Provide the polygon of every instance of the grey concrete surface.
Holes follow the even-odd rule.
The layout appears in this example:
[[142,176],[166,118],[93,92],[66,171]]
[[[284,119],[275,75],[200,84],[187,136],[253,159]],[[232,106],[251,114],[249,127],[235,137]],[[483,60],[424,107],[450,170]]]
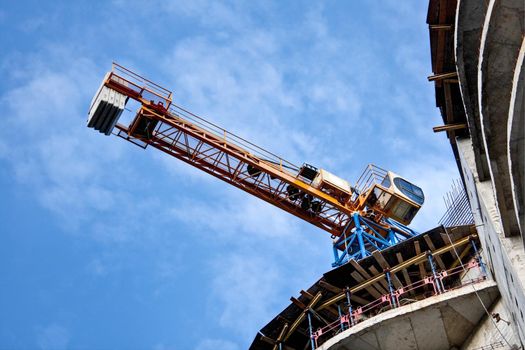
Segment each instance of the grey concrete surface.
[[525,206],[524,202],[525,198],[524,175],[525,171],[525,136],[524,138],[525,122],[524,118],[525,112],[525,39],[524,37],[514,71],[514,73],[509,111],[507,144],[508,160],[515,213],[522,236],[523,237],[525,229],[524,216]]
[[511,326],[507,322],[511,319],[509,311],[506,308],[502,300],[500,298],[489,310],[490,314],[496,313],[500,316],[500,320],[494,319],[490,315],[485,315],[462,346],[460,350],[467,350],[480,349],[492,345],[496,346],[497,344],[501,350],[508,349],[515,344],[518,347],[519,342]]
[[476,171],[474,154],[471,142],[469,138],[457,140],[458,149],[467,192],[478,232],[482,245],[484,258],[487,263],[490,273],[496,281],[503,301],[510,315],[511,326],[521,342],[525,344],[525,296],[524,292],[525,282],[525,252],[522,236],[504,237],[501,222],[497,208],[492,183],[488,181],[480,182]]
[[458,0],[455,22],[454,45],[456,63],[460,88],[461,93],[476,158],[477,171],[482,181],[490,179],[490,175],[487,160],[484,143],[482,139],[481,126],[481,122],[479,114],[478,95],[478,63],[481,35],[487,9],[488,1],[472,0]]
[[484,315],[485,311],[474,290],[474,287],[486,307],[490,307],[499,295],[495,282],[490,280],[474,285],[470,285],[389,311],[364,321],[330,339],[317,349],[324,350],[366,350],[370,349],[389,350],[413,349],[432,350],[458,348],[462,345]]
[[478,100],[482,131],[492,181],[495,188],[497,204],[503,226],[503,231],[506,236],[511,236],[520,234],[518,222],[514,210],[514,204],[512,198],[512,190],[509,175],[509,169],[507,153],[507,121],[515,66],[522,40],[522,36],[525,31],[525,5],[523,0],[490,0],[483,26],[480,45],[478,69]]

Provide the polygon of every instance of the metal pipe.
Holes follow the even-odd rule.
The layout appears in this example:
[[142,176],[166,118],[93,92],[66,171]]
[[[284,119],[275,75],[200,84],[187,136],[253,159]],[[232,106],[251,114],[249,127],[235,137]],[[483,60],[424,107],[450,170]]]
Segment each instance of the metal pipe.
[[346,287],[345,292],[347,300],[348,308],[350,323],[351,326],[354,326],[355,322],[354,324],[353,310],[351,302],[351,295],[350,288],[348,287]]
[[451,30],[453,27],[453,25],[451,24],[432,24],[428,27],[432,30]]
[[341,309],[340,304],[337,304],[338,314],[340,322],[340,325],[341,331],[344,331],[345,327],[344,329],[344,323],[343,325],[342,319],[343,315]]
[[444,79],[448,78],[452,78],[457,77],[457,72],[448,72],[450,73],[445,73],[437,74],[430,76],[428,76],[428,81],[432,81]]
[[[470,239],[476,238],[478,236],[474,234],[463,238],[447,246],[437,249],[434,253],[435,256],[441,255],[452,250],[456,247],[458,247],[468,243]],[[391,268],[391,272],[395,273],[404,269],[409,266],[417,264],[424,261],[426,258],[426,253],[422,253],[407,260],[402,263],[395,266],[396,267]],[[379,274],[372,278],[359,284],[351,289],[351,292],[354,293],[367,287],[383,279],[385,275]],[[319,306],[317,310],[321,310],[335,303],[345,299],[345,293],[343,292],[329,299]]]
[[310,338],[311,350],[315,350],[314,338],[313,333],[311,317],[311,312],[309,308],[306,312],[308,320],[309,330]]
[[485,264],[479,251],[478,250],[474,240],[473,239],[470,241],[475,253],[476,259],[477,259],[479,264],[482,271],[483,276],[485,277],[487,276]]
[[334,243],[333,246],[334,262],[335,265],[339,265],[340,261],[339,260],[339,251],[337,247],[337,243]]
[[385,273],[389,289],[390,296],[391,302],[394,308],[398,307],[397,306],[397,304],[395,300],[394,289],[392,283],[390,272],[388,269],[384,271],[386,272]]
[[441,286],[438,279],[437,274],[433,260],[433,257],[431,252],[429,250],[427,253],[427,258],[431,268],[433,275],[434,279],[434,283],[437,289],[438,293],[439,294],[443,293],[442,292]]
[[359,246],[361,255],[361,258],[365,258],[367,255],[364,241],[362,236],[362,232],[363,230],[361,226],[358,213],[353,213],[353,218],[355,226],[355,233],[357,236]]
[[397,244],[399,240],[398,240],[396,235],[394,231],[395,230],[389,229],[388,234],[388,240],[391,246]]

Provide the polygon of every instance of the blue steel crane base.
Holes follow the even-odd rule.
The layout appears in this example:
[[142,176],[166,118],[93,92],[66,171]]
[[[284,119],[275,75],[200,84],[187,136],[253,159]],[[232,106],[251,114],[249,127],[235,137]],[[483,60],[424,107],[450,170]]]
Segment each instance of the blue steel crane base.
[[[364,217],[356,212],[353,215],[339,239],[333,243],[334,262],[331,267],[337,267],[342,265],[353,259],[357,261],[371,255],[373,251],[386,249],[395,245],[401,241],[420,234],[404,225],[391,219],[384,219],[390,225],[385,238],[378,232],[386,230],[373,221]],[[344,247],[343,251],[340,250]]]

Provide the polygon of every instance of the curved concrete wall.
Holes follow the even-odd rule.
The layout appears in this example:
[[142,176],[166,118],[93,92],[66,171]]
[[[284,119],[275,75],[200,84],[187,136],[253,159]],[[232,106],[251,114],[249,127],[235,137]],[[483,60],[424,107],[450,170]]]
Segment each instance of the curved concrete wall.
[[454,44],[455,55],[459,84],[473,146],[474,153],[476,158],[476,164],[478,175],[481,181],[489,180],[490,176],[484,144],[481,133],[481,125],[479,113],[478,98],[478,63],[480,42],[483,25],[487,8],[486,1],[474,0],[459,0],[457,6],[455,23]]
[[509,236],[520,234],[520,231],[517,218],[515,214],[511,182],[508,174],[510,173],[507,153],[507,120],[515,67],[524,31],[524,5],[523,0],[490,0],[483,27],[480,45],[480,55],[478,67],[478,101],[482,132],[492,181],[503,227],[504,235]]
[[[524,202],[525,142],[524,138],[525,124],[525,38],[525,2],[521,0],[459,0],[456,12],[455,50],[459,84],[469,126],[470,138],[458,139],[457,145],[467,192],[490,271],[496,280],[504,303],[510,316],[511,325],[519,336],[521,342],[525,344],[525,245]],[[476,152],[485,153],[488,167],[484,168],[482,156]]]
[[524,190],[525,154],[525,136],[524,138],[525,122],[524,118],[525,110],[525,39],[524,37],[520,50],[514,72],[507,128],[508,130],[507,141],[508,161],[510,173],[510,179],[514,205],[516,216],[520,230],[523,235],[525,229],[524,216],[524,201],[525,197]]

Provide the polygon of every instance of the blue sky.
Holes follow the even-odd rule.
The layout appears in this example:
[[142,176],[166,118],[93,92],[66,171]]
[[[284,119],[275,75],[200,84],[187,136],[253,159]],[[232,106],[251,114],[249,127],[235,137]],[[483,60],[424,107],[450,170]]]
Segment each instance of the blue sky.
[[0,349],[247,349],[257,331],[288,304],[289,297],[308,287],[331,265],[331,240],[326,233],[152,149],[143,150],[117,138],[103,136],[84,126],[91,98],[114,59],[174,91],[175,102],[297,164],[308,162],[354,182],[369,162],[400,173],[422,187],[428,200],[412,226],[422,231],[434,227],[443,212],[443,194],[458,175],[445,135],[432,133],[431,127],[441,124],[431,84],[425,80],[430,71],[428,31],[425,23],[427,1],[199,1],[10,1],[0,6],[0,107],[2,111],[0,137]]

